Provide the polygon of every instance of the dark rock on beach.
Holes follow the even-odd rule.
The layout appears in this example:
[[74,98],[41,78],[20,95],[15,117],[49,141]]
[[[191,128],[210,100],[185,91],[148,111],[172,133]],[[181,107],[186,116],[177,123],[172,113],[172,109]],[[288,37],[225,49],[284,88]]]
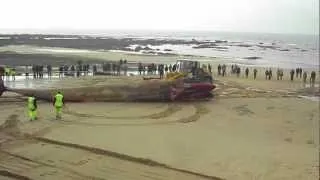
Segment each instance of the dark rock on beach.
[[197,46],[193,46],[194,49],[209,48],[214,48],[218,46],[214,43],[207,43],[205,44],[201,44]]
[[262,58],[260,57],[253,56],[251,57],[244,57],[243,59],[253,60],[260,59]]
[[215,43],[227,43],[229,41],[223,40],[215,40]]

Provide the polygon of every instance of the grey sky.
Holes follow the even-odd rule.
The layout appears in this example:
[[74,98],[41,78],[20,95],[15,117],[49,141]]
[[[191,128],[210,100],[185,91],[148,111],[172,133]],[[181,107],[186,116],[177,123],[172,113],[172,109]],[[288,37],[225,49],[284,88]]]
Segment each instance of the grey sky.
[[8,29],[19,29],[19,32],[29,29],[82,29],[86,30],[95,29],[132,29],[159,30],[195,30],[218,31],[262,32],[279,33],[319,34],[319,0],[1,0],[0,4],[1,8],[0,15],[0,32],[8,32]]

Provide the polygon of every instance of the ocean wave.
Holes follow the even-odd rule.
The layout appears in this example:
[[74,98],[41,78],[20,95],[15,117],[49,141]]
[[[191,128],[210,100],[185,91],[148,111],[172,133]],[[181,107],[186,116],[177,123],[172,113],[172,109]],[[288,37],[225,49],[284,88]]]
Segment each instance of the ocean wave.
[[7,40],[11,39],[11,37],[0,37],[0,40]]

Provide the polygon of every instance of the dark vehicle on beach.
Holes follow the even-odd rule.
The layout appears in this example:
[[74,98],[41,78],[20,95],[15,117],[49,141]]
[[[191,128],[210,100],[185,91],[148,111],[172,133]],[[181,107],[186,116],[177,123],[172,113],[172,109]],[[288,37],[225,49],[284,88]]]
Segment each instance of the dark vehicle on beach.
[[[207,72],[202,68],[200,68],[200,64],[198,61],[182,60],[178,60],[175,65],[177,67],[175,72],[168,73],[164,81],[170,81],[179,82],[178,85],[172,86],[169,91],[169,96],[171,100],[193,100],[208,99],[213,98],[212,90],[216,87],[213,83],[213,78],[211,74]],[[149,80],[154,78],[144,78],[144,80]]]

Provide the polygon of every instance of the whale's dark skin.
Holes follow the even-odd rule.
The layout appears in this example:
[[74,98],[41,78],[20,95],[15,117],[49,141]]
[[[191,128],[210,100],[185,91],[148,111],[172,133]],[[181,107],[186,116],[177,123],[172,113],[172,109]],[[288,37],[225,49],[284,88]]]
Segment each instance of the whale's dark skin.
[[196,100],[201,99],[212,98],[211,91],[216,87],[209,83],[190,83],[188,84],[183,82],[183,79],[173,81],[159,80],[154,80],[142,83],[137,86],[119,85],[109,85],[107,84],[98,86],[86,87],[79,87],[52,89],[53,88],[43,89],[21,89],[11,88],[5,87],[3,82],[4,81],[0,80],[0,97],[5,91],[14,92],[20,94],[24,96],[28,96],[32,95],[41,100],[49,101],[53,101],[53,96],[57,91],[61,91],[64,96],[64,101],[69,102],[125,102],[164,101]]

